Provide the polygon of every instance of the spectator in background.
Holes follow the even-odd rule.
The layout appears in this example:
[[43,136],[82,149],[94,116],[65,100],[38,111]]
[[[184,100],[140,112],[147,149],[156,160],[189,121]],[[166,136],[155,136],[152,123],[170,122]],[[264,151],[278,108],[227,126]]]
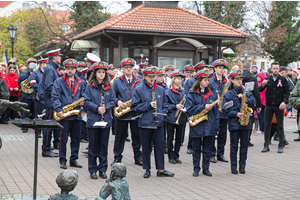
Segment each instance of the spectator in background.
[[293,70],[291,69],[290,68],[287,72],[287,78],[288,78],[292,81],[294,86],[295,86],[297,81],[296,80],[293,76]]
[[[259,125],[259,130],[261,134],[264,134],[265,130],[265,122],[264,118],[265,102],[265,95],[266,89],[264,89],[261,93],[260,91],[261,105],[261,111],[262,112],[258,113]],[[261,72],[256,75],[256,76],[258,84],[258,86],[260,86],[265,78],[266,76],[264,72]]]
[[300,81],[297,81],[297,83],[295,87],[290,95],[289,100],[293,108],[297,109],[297,120],[298,130],[295,132],[293,133],[298,133],[299,135],[299,137],[293,140],[296,141],[300,141],[300,128],[299,119],[300,103]]
[[256,64],[255,63],[252,67],[252,74],[255,75],[259,72],[258,71],[257,72],[258,68]]
[[271,67],[270,69],[269,67],[266,73],[266,77],[268,77],[272,75]]
[[[3,69],[1,65],[0,68],[0,99],[2,99],[9,100],[10,96],[10,94],[7,86],[6,79],[6,75],[2,73],[3,71]],[[8,109],[3,113],[1,114],[0,119],[0,123],[7,124],[8,124]],[[3,78],[4,76],[5,80]]]
[[232,71],[234,71],[240,68],[238,65],[234,65],[231,70]]
[[[7,77],[8,79],[8,88],[10,92],[10,101],[14,102],[19,100],[20,93],[20,89],[18,85],[18,76],[16,74],[17,69],[15,65],[11,65],[8,67],[9,73]],[[8,116],[12,119],[14,119],[18,117],[18,113],[14,110],[10,109]]]
[[[294,84],[292,80],[287,76],[287,72],[290,70],[286,68],[287,67],[281,66],[279,70],[280,71],[280,75],[285,78],[286,78],[286,79],[288,83],[289,88],[289,92],[291,92],[293,90],[294,86]],[[290,112],[292,112],[292,107],[289,102],[286,106],[286,110]],[[292,113],[290,117],[291,118],[296,118]]]

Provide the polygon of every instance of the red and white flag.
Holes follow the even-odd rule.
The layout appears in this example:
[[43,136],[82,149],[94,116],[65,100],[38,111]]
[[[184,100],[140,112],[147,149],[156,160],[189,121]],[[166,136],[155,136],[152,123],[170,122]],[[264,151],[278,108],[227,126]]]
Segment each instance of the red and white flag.
[[142,60],[143,58],[143,54],[140,54],[141,58]]
[[148,62],[150,60],[147,58],[146,57],[145,62]]

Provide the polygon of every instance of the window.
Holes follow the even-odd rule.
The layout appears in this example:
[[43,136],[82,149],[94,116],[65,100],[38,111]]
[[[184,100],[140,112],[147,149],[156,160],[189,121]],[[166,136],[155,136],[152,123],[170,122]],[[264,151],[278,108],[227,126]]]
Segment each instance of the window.
[[30,7],[30,3],[22,3],[22,9],[25,10],[29,9]]
[[214,61],[213,56],[209,56],[209,60],[208,63],[210,66],[213,62]]
[[103,57],[104,62],[110,63],[109,62],[109,48],[104,48],[104,59]]
[[174,65],[176,69],[182,69],[183,67],[184,66],[189,64],[193,64],[193,60],[192,58],[188,58],[172,57],[158,57],[158,66],[159,68],[163,68],[165,66],[169,64]]
[[265,70],[265,62],[261,62],[261,69]]
[[120,61],[117,59],[119,59],[118,56],[119,58],[119,53],[118,48],[114,48],[114,53],[113,51],[114,55],[114,63],[113,61],[114,66],[119,66],[120,64],[120,62],[122,59],[128,57],[128,48],[122,48],[122,57]]

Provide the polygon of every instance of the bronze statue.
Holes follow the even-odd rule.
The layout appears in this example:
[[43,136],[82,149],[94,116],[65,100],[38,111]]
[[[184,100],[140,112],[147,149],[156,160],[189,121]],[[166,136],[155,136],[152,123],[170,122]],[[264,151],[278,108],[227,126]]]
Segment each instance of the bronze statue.
[[105,184],[101,189],[100,193],[100,197],[97,197],[96,200],[102,200],[108,198],[108,196],[112,195],[112,200],[131,200],[129,193],[129,188],[127,180],[122,179],[127,176],[126,175],[126,167],[124,164],[120,163],[115,163],[111,168],[111,173]]
[[11,102],[8,100],[0,99],[0,114],[1,114],[8,108],[10,108],[16,111],[20,111],[21,113],[26,112],[30,113],[30,110],[26,109],[25,109],[21,106],[27,106],[27,104],[26,103],[18,102],[20,101]]
[[78,180],[78,175],[77,171],[73,170],[65,170],[64,172],[60,173],[56,179],[56,182],[61,189],[61,193],[53,194],[55,195],[50,196],[48,200],[78,200],[78,197],[72,194],[68,194],[77,186]]

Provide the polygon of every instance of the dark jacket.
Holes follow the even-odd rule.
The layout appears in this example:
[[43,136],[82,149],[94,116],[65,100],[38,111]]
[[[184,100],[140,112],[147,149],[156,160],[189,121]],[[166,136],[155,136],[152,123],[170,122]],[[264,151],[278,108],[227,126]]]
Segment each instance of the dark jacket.
[[[218,107],[216,104],[212,109],[207,112],[208,120],[205,120],[201,122],[195,126],[190,126],[190,136],[191,138],[195,138],[209,136],[215,136],[217,133],[219,126],[219,114]],[[217,100],[217,96],[215,95],[214,95],[207,87],[203,93],[200,92],[200,88],[198,88],[197,92],[189,92],[186,98],[186,106],[187,112],[189,116],[195,115],[199,113],[205,109],[206,104],[210,104]]]
[[188,94],[191,88],[194,84],[196,81],[197,80],[193,77],[189,79],[188,79],[184,85],[184,89],[186,96]]
[[58,70],[58,66],[54,61],[50,60],[49,61],[48,65],[44,68],[44,71],[42,80],[43,96],[45,103],[45,107],[52,107],[51,96],[52,88],[55,80],[59,77]]
[[163,83],[156,83],[157,85],[165,89],[166,91],[168,88],[166,84],[167,83],[162,82]]
[[267,88],[265,93],[266,105],[274,105],[278,106],[283,102],[285,102],[285,104],[288,104],[288,100],[290,92],[288,83],[286,79],[280,75],[279,74],[277,78],[274,82],[273,77],[272,75],[268,77],[264,80],[268,80],[268,82],[263,88],[263,83],[261,86],[260,84],[259,90],[260,92]]
[[35,90],[34,91],[32,96],[33,100],[36,100],[36,97],[38,93],[38,85],[42,80],[43,76],[43,72],[39,69],[35,70],[35,71],[31,73],[30,78],[30,83],[31,87]]
[[[226,79],[228,78],[223,77],[221,85],[218,81],[214,73],[214,76],[211,78],[209,80],[211,92],[215,94],[217,96],[216,90],[217,91],[218,91],[219,96],[221,97],[226,83],[228,82],[226,81],[231,81]],[[220,113],[220,118],[225,119],[227,119],[227,116],[222,113]]]
[[297,81],[292,75],[287,75],[292,81],[294,84],[295,86],[297,82]]
[[260,94],[258,89],[258,85],[256,77],[248,70],[243,70],[243,80],[242,84],[245,85],[245,83],[250,82],[254,82],[254,90],[250,92],[253,94],[253,95],[256,101],[256,106],[257,108],[261,108],[261,103]]
[[[158,121],[160,122],[156,123],[154,121],[155,115],[153,115],[154,109],[151,105],[152,99],[152,92],[149,83],[145,80],[144,83],[138,87],[136,89],[132,96],[131,109],[135,112],[142,114],[140,118],[139,117],[138,126],[141,127],[159,127],[163,126],[164,122],[165,116],[161,115],[157,115]],[[157,104],[157,112],[167,114],[168,110],[167,98],[165,94],[165,90],[163,88],[156,85],[156,82],[154,82],[154,88],[155,96]]]
[[4,99],[9,100],[10,96],[10,92],[9,91],[6,83],[0,76],[0,99]]
[[295,86],[294,82],[288,77],[286,78],[289,86],[289,91],[291,92]]
[[[181,89],[175,89],[174,85],[172,88],[173,89],[168,89],[166,90],[166,94],[168,102],[168,113],[166,119],[166,120],[168,123],[172,123],[174,124],[176,122],[177,118],[174,118],[175,114],[177,110],[176,106],[182,99],[185,94],[185,92]],[[179,120],[179,124],[185,124],[187,120],[187,118],[186,113],[183,113],[182,111],[182,113]]]
[[[75,75],[74,80],[74,90],[72,94],[70,80],[68,79],[66,75],[64,75],[64,76],[57,79],[54,82],[51,95],[51,99],[54,110],[58,112],[64,111],[63,110],[63,106],[70,104],[84,96],[84,88],[83,84],[81,80],[78,76]],[[71,116],[64,119],[67,120],[81,119],[79,114],[78,119],[77,116]],[[79,105],[78,107],[74,108],[75,109],[80,109]]]
[[[115,93],[116,97],[116,105],[119,100],[120,100],[124,103],[129,100],[132,99],[132,95],[135,91],[136,89],[139,85],[140,80],[138,77],[134,76],[133,76],[132,80],[135,80],[129,84],[131,85],[128,85],[125,75],[123,75],[118,78],[116,78],[113,84],[113,89]],[[115,117],[118,119],[129,119],[137,116],[138,114],[137,112],[131,111],[120,117]],[[130,91],[129,89],[130,86]]]
[[[250,121],[250,116],[249,118],[249,122],[247,126],[241,126],[239,122],[239,118],[237,117],[237,113],[240,112],[241,106],[241,100],[236,96],[239,94],[243,94],[244,90],[243,88],[238,88],[233,86],[233,89],[227,91],[224,96],[222,103],[222,111],[228,118],[228,129],[229,131],[238,130],[247,130],[251,129],[252,125]],[[253,109],[255,104],[255,100],[251,92],[247,92],[246,95],[247,103],[248,107],[252,108]],[[233,100],[233,106],[231,107],[225,108],[223,107],[225,103],[229,102]]]
[[[85,99],[84,101],[87,107],[87,120],[86,127],[89,128],[98,128],[100,127],[95,127],[93,126],[95,122],[99,122],[102,118],[101,114],[98,113],[98,109],[101,105],[102,89],[99,89],[95,81],[94,83],[93,81],[92,86],[87,85],[85,93]],[[107,124],[105,128],[108,128],[112,126],[112,120],[111,109],[115,106],[116,102],[116,97],[113,89],[111,89],[107,82],[106,84],[103,90],[104,90],[104,108],[105,106],[104,121],[108,123]]]

